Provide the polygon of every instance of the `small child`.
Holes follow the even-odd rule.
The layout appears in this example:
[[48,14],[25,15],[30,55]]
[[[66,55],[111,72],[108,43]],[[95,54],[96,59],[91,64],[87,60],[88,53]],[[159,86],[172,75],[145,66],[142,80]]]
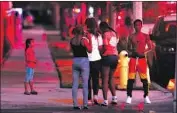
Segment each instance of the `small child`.
[[[33,83],[34,69],[36,65],[36,59],[34,51],[34,39],[30,38],[26,40],[25,56],[26,66],[26,73],[24,85],[25,90],[24,94],[27,95],[34,94],[32,95],[37,95],[38,93],[34,90]],[[28,92],[28,83],[30,86],[31,92]]]

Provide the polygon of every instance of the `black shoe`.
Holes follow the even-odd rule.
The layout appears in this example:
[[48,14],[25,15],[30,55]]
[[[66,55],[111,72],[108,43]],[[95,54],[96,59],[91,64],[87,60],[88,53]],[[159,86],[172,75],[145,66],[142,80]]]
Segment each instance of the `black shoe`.
[[30,95],[30,93],[25,91],[24,94],[26,95]]
[[88,106],[84,106],[83,109],[88,109]]
[[77,106],[78,107],[73,107],[74,110],[81,110],[81,108]]
[[95,105],[99,105],[98,101],[95,99],[94,98],[94,103]]
[[33,95],[37,95],[39,93],[35,91],[31,91],[32,96]]
[[111,102],[112,105],[117,105],[117,102]]

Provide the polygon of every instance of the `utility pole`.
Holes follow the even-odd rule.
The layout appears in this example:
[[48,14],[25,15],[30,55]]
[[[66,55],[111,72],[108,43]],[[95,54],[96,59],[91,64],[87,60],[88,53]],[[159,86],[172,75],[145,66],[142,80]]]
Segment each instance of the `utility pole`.
[[4,18],[5,10],[3,6],[4,6],[4,2],[0,2],[0,30],[1,28],[0,33],[0,65],[1,65],[3,61],[3,57],[4,45]]
[[142,20],[142,7],[143,9],[142,5],[142,1],[136,1],[138,2],[133,2],[133,10],[134,20],[138,19]]
[[175,85],[174,94],[173,107],[173,113],[176,113],[176,88],[177,84],[176,86],[177,78],[177,39],[176,42],[176,52],[175,65]]
[[55,25],[55,28],[58,29],[60,28],[60,4],[56,2],[51,2],[51,4],[53,7],[53,13],[54,11],[53,15],[53,19],[52,22],[53,20],[53,25]]
[[116,12],[115,7],[113,3],[113,2],[108,1],[107,4],[106,10],[107,9],[106,13],[107,11],[108,21],[109,19],[108,23],[115,31],[116,24],[115,26],[116,22]]

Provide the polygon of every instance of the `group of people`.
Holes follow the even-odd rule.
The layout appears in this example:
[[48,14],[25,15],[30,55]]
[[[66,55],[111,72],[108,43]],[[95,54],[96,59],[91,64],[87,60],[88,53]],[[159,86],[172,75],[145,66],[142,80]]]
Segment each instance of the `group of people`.
[[[113,76],[115,71],[118,64],[118,52],[117,47],[119,40],[115,31],[105,22],[101,22],[98,27],[96,20],[93,18],[87,18],[85,22],[85,26],[76,26],[72,32],[74,37],[70,41],[70,49],[72,50],[73,54],[72,76],[73,78],[72,90],[73,106],[74,109],[81,109],[78,104],[77,97],[78,88],[79,84],[79,80],[80,76],[82,77],[83,97],[83,109],[88,109],[88,105],[93,104],[100,105],[98,101],[99,81],[99,75],[101,75],[102,81],[103,100],[102,106],[108,106],[108,88],[110,89],[112,96],[111,104],[117,104],[118,99],[116,95],[116,91],[114,82],[114,78]],[[127,98],[126,103],[130,104],[132,100],[132,95],[133,85],[135,78],[136,72],[138,71],[143,84],[144,92],[144,102],[150,104],[151,102],[148,96],[149,88],[147,78],[147,65],[145,56],[152,48],[151,42],[149,36],[141,32],[142,24],[141,20],[138,19],[133,22],[135,31],[128,39],[128,46],[127,51],[130,59],[129,64],[129,69],[127,91]],[[24,94],[27,95],[33,94],[37,96],[38,92],[34,90],[33,83],[34,69],[37,62],[34,52],[34,39],[27,39],[26,42],[25,54],[26,62],[26,73],[24,85],[25,90]],[[28,91],[28,84],[30,86],[31,92]],[[92,88],[93,90],[93,98],[92,95]]]
[[[83,95],[83,109],[88,109],[88,105],[93,104],[100,105],[98,101],[99,81],[99,75],[101,75],[102,80],[102,84],[103,98],[104,100],[101,106],[108,106],[108,98],[107,94],[108,92],[108,88],[110,89],[112,96],[111,104],[117,104],[118,98],[117,99],[113,75],[118,64],[118,52],[117,47],[119,40],[116,32],[109,26],[107,22],[101,22],[98,27],[96,20],[93,18],[87,18],[85,22],[85,26],[76,26],[72,32],[74,36],[70,42],[70,46],[73,53],[73,62],[72,71],[73,83],[72,87],[73,109],[82,109],[78,106],[77,97],[77,93],[79,84],[79,80],[80,76],[82,77]],[[151,42],[149,36],[141,32],[142,24],[143,24],[141,20],[138,19],[134,21],[135,34],[134,32],[128,39],[128,46],[127,51],[130,59],[129,66],[128,82],[127,89],[127,98],[126,103],[130,104],[132,99],[132,95],[133,85],[135,78],[136,72],[138,71],[143,84],[144,92],[144,102],[150,104],[151,102],[148,96],[149,88],[147,78],[147,65],[145,56],[152,48]],[[92,95],[92,88],[93,90],[93,98]],[[145,47],[148,46],[148,48]]]

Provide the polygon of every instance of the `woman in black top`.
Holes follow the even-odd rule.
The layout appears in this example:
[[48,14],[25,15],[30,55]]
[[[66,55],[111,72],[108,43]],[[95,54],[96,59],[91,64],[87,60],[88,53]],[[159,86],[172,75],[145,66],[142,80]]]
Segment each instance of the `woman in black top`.
[[80,74],[82,76],[83,86],[83,107],[84,105],[83,109],[88,109],[87,105],[88,101],[88,87],[89,71],[90,71],[89,66],[89,62],[87,52],[91,52],[92,50],[91,43],[91,39],[84,37],[84,32],[82,27],[77,26],[77,27],[73,29],[74,38],[72,38],[70,43],[73,54],[73,64],[72,68],[73,74],[72,72],[73,78],[72,93],[74,109],[80,109],[82,108],[78,107],[77,96],[77,92],[79,83],[79,78]]

